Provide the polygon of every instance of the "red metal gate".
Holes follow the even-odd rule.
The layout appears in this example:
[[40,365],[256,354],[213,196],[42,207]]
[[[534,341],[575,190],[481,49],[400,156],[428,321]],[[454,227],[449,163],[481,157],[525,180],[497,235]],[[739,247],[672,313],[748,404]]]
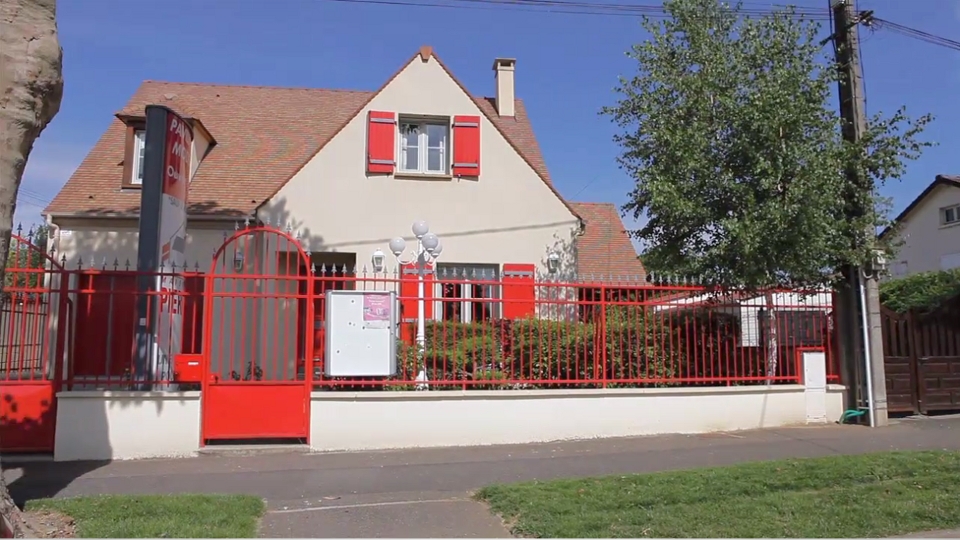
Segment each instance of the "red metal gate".
[[54,447],[56,415],[56,395],[59,390],[61,369],[64,361],[65,335],[70,317],[63,267],[34,242],[32,232],[26,238],[16,234],[12,235],[0,305],[0,452],[52,452]]
[[204,445],[214,441],[297,440],[308,442],[312,360],[312,333],[300,327],[312,319],[312,302],[307,302],[309,287],[301,286],[310,280],[310,259],[296,238],[280,230],[265,226],[251,226],[238,231],[224,242],[215,255],[206,285],[202,430]]

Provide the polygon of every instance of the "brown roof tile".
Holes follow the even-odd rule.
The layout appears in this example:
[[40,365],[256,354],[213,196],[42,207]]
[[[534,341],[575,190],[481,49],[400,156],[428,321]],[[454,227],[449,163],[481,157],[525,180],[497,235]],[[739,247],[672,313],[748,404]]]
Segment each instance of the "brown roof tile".
[[[195,215],[249,215],[282,187],[379,92],[145,81],[116,116],[142,117],[146,104],[166,105],[183,116],[198,119],[217,142],[216,146],[205,156],[190,185],[190,214]],[[569,209],[586,223],[584,235],[578,239],[578,269],[581,275],[590,274],[645,279],[645,273],[613,203],[569,203],[555,190],[522,100],[516,99],[515,118],[498,116],[493,98],[473,97],[479,108]],[[139,189],[121,189],[125,136],[125,124],[117,117],[44,212],[48,214],[137,215],[141,197]],[[456,82],[462,86],[436,55],[435,57]]]
[[[248,215],[271,197],[321,148],[340,131],[377,92],[144,81],[117,116],[142,116],[145,106],[152,103],[165,105],[183,115],[198,119],[218,143],[203,160],[190,184],[190,214]],[[121,189],[125,132],[123,121],[115,118],[108,129],[44,212],[53,213],[104,215],[138,213],[141,193],[136,189]],[[521,99],[516,100],[516,114],[514,118],[499,117],[492,98],[473,97],[477,105],[555,193],[547,169]]]
[[584,234],[578,239],[577,246],[578,272],[582,277],[597,279],[612,279],[616,281],[641,284],[646,282],[646,272],[627,233],[616,206],[611,203],[570,203],[585,222]]

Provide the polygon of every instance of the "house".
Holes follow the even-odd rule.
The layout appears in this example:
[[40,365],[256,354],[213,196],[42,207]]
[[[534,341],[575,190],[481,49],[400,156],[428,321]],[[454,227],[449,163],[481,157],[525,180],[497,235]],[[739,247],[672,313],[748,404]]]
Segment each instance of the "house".
[[960,268],[960,176],[938,175],[893,221],[892,225],[881,233],[880,238],[893,241],[897,254],[891,259],[889,269],[890,277],[901,277],[916,273]]
[[[53,247],[71,266],[135,261],[144,145],[144,107],[149,104],[165,105],[191,121],[195,129],[188,200],[187,261],[204,272],[236,223],[251,219],[296,231],[316,268],[364,268],[378,250],[386,253],[389,239],[403,235],[410,246],[412,222],[424,219],[441,240],[444,251],[436,266],[437,275],[470,275],[478,272],[494,280],[502,278],[505,263],[548,275],[548,259],[560,257],[556,279],[574,280],[578,275],[621,276],[639,285],[645,273],[613,204],[573,203],[563,198],[552,182],[523,103],[514,96],[515,59],[495,59],[495,97],[472,96],[429,47],[422,47],[378,91],[362,91],[240,86],[144,81],[44,213],[53,230]],[[464,287],[461,291],[428,290],[427,295],[472,294]],[[489,288],[479,294],[499,294]]]
[[[782,388],[748,386],[770,381],[759,360],[728,353],[731,339],[663,317],[646,327],[648,308],[672,287],[651,286],[614,204],[568,202],[555,189],[522,101],[514,96],[515,59],[496,58],[494,98],[471,96],[428,46],[421,48],[375,92],[144,81],[43,214],[52,228],[47,247],[27,246],[43,260],[43,268],[7,268],[18,304],[8,332],[21,336],[16,349],[0,350],[0,372],[16,361],[17,379],[4,383],[0,428],[3,450],[52,452],[56,461],[185,456],[213,444],[286,441],[322,451],[538,442],[567,439],[760,428],[840,418],[843,388],[801,377],[797,367],[777,372]],[[138,225],[145,156],[161,170],[154,151],[145,154],[145,107],[152,104],[166,106],[192,125],[190,162],[176,143],[168,151],[180,159],[171,177],[189,168],[185,254],[188,268],[137,274]],[[400,236],[413,245],[412,224],[425,220],[444,249],[425,276],[409,269],[410,249],[390,266],[391,239]],[[327,370],[342,359],[375,358],[377,369]],[[803,365],[826,366],[823,349],[805,353]],[[169,280],[178,286],[144,291],[143,282]],[[460,392],[395,392],[426,387]],[[417,321],[416,340],[408,340],[411,319]],[[420,429],[425,414],[432,429]],[[683,286],[683,294],[705,291]]]

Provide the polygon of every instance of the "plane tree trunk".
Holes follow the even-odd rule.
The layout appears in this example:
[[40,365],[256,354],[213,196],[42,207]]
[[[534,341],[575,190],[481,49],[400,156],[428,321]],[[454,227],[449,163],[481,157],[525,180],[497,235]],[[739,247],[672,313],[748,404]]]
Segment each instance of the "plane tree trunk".
[[[18,190],[27,161],[36,139],[60,109],[63,89],[62,68],[62,52],[58,38],[55,0],[0,0],[0,293],[5,282],[3,274],[9,250]],[[9,493],[4,478],[0,476],[0,537],[22,537],[25,533],[22,518]]]

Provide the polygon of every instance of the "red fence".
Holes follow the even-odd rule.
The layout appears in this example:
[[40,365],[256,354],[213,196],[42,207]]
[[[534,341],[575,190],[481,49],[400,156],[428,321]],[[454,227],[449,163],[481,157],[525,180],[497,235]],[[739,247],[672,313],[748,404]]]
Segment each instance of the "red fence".
[[[422,355],[415,344],[415,322],[418,303],[416,273],[364,275],[342,268],[299,269],[282,278],[240,273],[229,277],[241,286],[263,291],[265,281],[285,282],[268,316],[255,315],[268,307],[252,298],[230,307],[234,318],[262,322],[239,329],[219,324],[214,312],[205,325],[204,310],[214,306],[218,313],[227,308],[215,302],[218,293],[207,291],[213,278],[197,273],[178,273],[186,282],[186,292],[175,295],[150,293],[147,302],[175,302],[182,317],[182,353],[199,358],[204,352],[204,340],[214,339],[264,351],[251,361],[250,374],[282,371],[301,381],[309,373],[318,389],[413,388],[424,381],[417,378],[424,370],[431,388],[523,389],[534,388],[737,385],[800,382],[798,355],[802,348],[818,347],[827,351],[829,381],[838,381],[833,343],[832,294],[789,291],[747,294],[708,290],[700,286],[676,285],[629,286],[608,282],[534,281],[532,272],[504,270],[504,275],[465,275],[457,271],[430,273],[425,283],[426,330]],[[63,388],[122,388],[132,386],[138,274],[126,270],[94,270],[53,270],[46,277],[63,284],[57,294],[67,294],[69,309],[56,324],[67,337]],[[331,289],[396,290],[401,314],[397,375],[384,379],[331,379],[323,376],[325,291]],[[45,334],[29,331],[47,324],[45,303],[39,298],[29,312],[13,315],[8,304],[0,314],[3,336],[0,370],[28,369],[35,351],[44,350]],[[186,373],[174,365],[166,369],[155,382],[197,384],[199,375]]]

